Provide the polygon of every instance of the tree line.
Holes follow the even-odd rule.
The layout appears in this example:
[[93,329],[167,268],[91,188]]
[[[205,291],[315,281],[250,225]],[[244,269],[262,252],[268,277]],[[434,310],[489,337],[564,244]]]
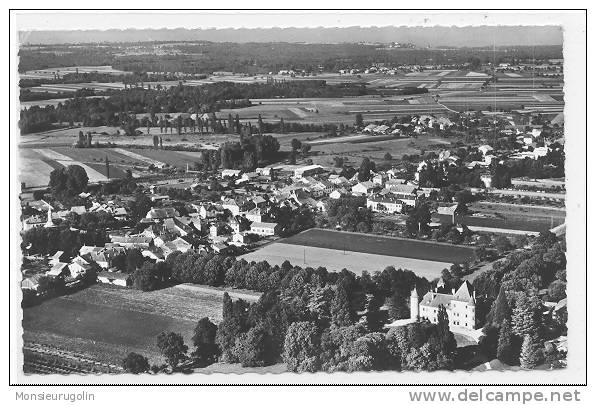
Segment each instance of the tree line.
[[290,98],[317,97],[339,97],[350,94],[350,88],[326,85],[325,81],[305,80],[244,84],[225,82],[212,83],[201,86],[185,86],[181,84],[168,88],[163,88],[159,85],[151,89],[131,88],[109,92],[106,98],[93,98],[77,97],[58,104],[43,107],[35,106],[21,111],[19,125],[22,133],[37,132],[51,128],[52,124],[81,122],[86,126],[124,126],[130,121],[135,119],[134,114],[150,114],[152,127],[158,124],[153,117],[158,113],[212,113],[224,108],[238,108],[252,105],[248,99],[277,97]]

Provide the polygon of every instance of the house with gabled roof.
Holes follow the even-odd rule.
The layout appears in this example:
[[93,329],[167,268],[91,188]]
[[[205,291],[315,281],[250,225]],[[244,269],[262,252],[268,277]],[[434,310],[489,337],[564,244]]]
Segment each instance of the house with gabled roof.
[[137,248],[147,248],[153,244],[153,238],[144,236],[136,235],[131,235],[123,236],[111,235],[111,242],[124,247]]
[[166,207],[162,208],[153,208],[147,212],[146,217],[147,219],[158,220],[163,220],[169,218],[178,217],[179,215],[178,211],[172,207]]
[[221,205],[224,210],[229,210],[233,216],[236,216],[240,214],[240,205],[233,199],[224,199]]
[[68,263],[64,263],[60,262],[59,263],[55,263],[52,267],[46,274],[47,276],[56,277],[60,277],[65,275],[69,273],[68,270]]
[[70,276],[74,279],[79,278],[87,273],[92,267],[90,263],[86,260],[80,256],[76,256],[71,262],[68,266],[70,272]]
[[405,205],[401,200],[387,196],[383,196],[375,195],[377,196],[367,197],[367,208],[371,209],[373,212],[394,213],[401,213]]
[[466,279],[462,284],[457,291],[452,290],[451,294],[437,292],[437,290],[426,293],[423,297],[419,304],[419,317],[426,319],[433,323],[437,323],[438,310],[441,305],[446,308],[449,320],[449,326],[475,330],[476,324],[476,316],[475,309],[476,299],[475,292],[471,284]]
[[66,259],[66,255],[65,255],[64,251],[57,251],[56,253],[49,258],[49,264],[54,265],[61,262]]
[[335,199],[335,200],[339,199],[343,196],[349,194],[347,190],[343,188],[338,188],[340,189],[336,189],[329,194],[329,198],[331,199]]
[[279,230],[279,226],[277,223],[259,222],[252,222],[250,232],[262,236],[272,236],[278,234]]
[[366,182],[361,182],[353,186],[351,190],[353,195],[366,195],[371,193],[375,190],[376,186],[373,182],[369,181],[364,181]]
[[132,283],[132,278],[130,274],[119,272],[102,271],[97,274],[97,278],[98,282],[106,284],[118,285],[124,287],[130,286]]

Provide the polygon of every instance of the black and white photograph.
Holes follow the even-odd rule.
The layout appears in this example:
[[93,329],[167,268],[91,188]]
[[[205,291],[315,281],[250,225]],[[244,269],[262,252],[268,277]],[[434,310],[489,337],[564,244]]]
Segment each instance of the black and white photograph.
[[350,10],[138,10],[16,10],[11,11],[10,112],[10,195],[11,362],[21,383],[53,381],[174,383],[253,382],[366,383],[367,374],[389,383],[554,383],[583,382],[586,374],[586,208],[586,61],[585,12],[546,12]]

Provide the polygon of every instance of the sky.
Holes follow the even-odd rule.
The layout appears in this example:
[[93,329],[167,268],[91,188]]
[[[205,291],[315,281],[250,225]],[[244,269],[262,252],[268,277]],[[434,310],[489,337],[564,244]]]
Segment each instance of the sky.
[[499,12],[442,12],[438,13],[411,11],[343,11],[339,12],[319,11],[299,12],[293,11],[283,12],[277,11],[243,12],[201,11],[109,12],[55,11],[48,11],[41,13],[20,11],[15,13],[17,29],[22,31],[33,30],[119,29],[166,28],[233,28],[308,27],[391,26],[412,25],[417,26],[454,25],[458,26],[479,25],[535,25],[546,25],[556,21],[557,14],[544,12],[523,13]]

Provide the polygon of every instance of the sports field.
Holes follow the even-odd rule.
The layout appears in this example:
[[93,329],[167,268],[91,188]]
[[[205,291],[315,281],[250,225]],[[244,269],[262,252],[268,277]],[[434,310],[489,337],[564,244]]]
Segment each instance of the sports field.
[[240,257],[248,261],[266,261],[273,265],[280,265],[287,260],[294,265],[313,268],[324,267],[330,271],[338,272],[345,268],[356,274],[360,274],[364,271],[371,273],[382,270],[389,266],[411,270],[419,276],[432,280],[440,276],[443,269],[450,267],[453,263],[415,259],[390,255],[384,255],[351,251],[282,243],[274,243]]
[[247,260],[266,260],[273,264],[280,264],[287,260],[296,265],[315,267],[322,266],[332,271],[339,271],[344,268],[359,274],[364,270],[371,272],[383,270],[387,265],[411,270],[418,274],[431,280],[439,276],[442,270],[451,266],[451,264],[465,261],[473,256],[473,248],[440,243],[364,234],[320,229],[311,229],[294,236],[266,246],[256,251],[243,256]]
[[299,234],[280,241],[280,243],[298,245],[302,245],[325,248],[383,255],[398,257],[454,263],[460,263],[473,256],[473,248],[462,246],[456,246],[445,243],[440,243],[367,234],[329,230],[316,228],[307,230]]

